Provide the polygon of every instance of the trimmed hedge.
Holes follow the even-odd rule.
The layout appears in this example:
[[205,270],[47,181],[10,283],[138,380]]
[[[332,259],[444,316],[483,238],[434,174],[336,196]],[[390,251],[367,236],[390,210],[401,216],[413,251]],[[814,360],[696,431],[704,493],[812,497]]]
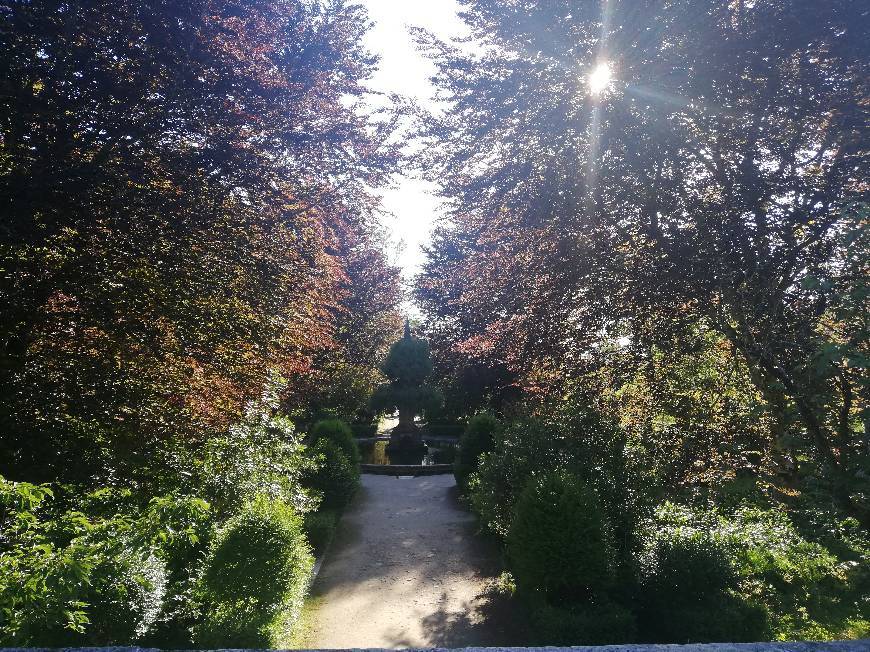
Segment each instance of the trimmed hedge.
[[335,532],[337,525],[338,517],[337,513],[331,510],[322,510],[315,512],[311,512],[305,515],[304,520],[304,527],[308,541],[316,555],[322,554]]
[[506,539],[506,554],[519,590],[526,593],[540,593],[549,603],[580,602],[601,599],[611,587],[614,579],[613,552],[604,514],[595,492],[575,476],[562,472],[552,472],[530,483],[522,493],[516,507],[515,519]]
[[494,438],[501,428],[500,422],[492,415],[488,413],[481,413],[472,417],[460,439],[454,466],[454,473],[457,484],[463,492],[467,490],[469,476],[477,470],[480,456],[484,453],[491,451],[494,445]]
[[199,588],[202,606],[202,620],[194,629],[194,643],[201,648],[274,648],[279,644],[282,636],[298,617],[306,591],[313,562],[310,548],[305,538],[301,519],[289,504],[260,497],[245,505],[241,512],[230,520],[218,535],[208,554]]
[[338,419],[324,419],[317,422],[312,426],[310,435],[312,444],[325,439],[331,441],[339,447],[351,462],[358,465],[361,458],[360,452],[350,427],[345,422]]
[[316,470],[310,471],[303,481],[303,485],[318,492],[322,496],[321,509],[341,511],[351,500],[360,486],[360,465],[351,461],[339,446],[333,441],[329,439],[318,439],[309,450],[317,465]]

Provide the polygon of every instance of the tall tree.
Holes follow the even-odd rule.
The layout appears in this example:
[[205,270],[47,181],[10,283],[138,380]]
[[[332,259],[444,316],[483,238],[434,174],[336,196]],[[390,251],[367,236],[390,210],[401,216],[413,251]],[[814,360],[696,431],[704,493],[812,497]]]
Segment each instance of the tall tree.
[[0,10],[0,260],[0,472],[15,477],[157,484],[189,461],[189,452],[214,433],[225,431],[277,376],[292,380],[307,372],[315,355],[336,346],[336,315],[358,246],[340,246],[337,232],[353,232],[365,248],[375,251],[372,187],[382,184],[399,159],[394,145],[388,143],[395,119],[385,111],[376,116],[364,111],[365,82],[377,61],[360,44],[368,21],[362,8],[335,2],[201,0],[181,3],[155,0],[6,2]]
[[867,189],[868,12],[861,2],[713,1],[502,2],[470,0],[464,14],[480,46],[470,53],[421,34],[421,40],[438,66],[437,81],[450,108],[427,122],[427,166],[442,182],[456,209],[441,231],[417,287],[428,314],[436,350],[458,351],[514,370],[528,389],[549,390],[590,367],[603,340],[628,337],[628,347],[643,359],[654,343],[673,348],[696,323],[716,330],[742,355],[772,414],[784,425],[794,411],[840,503],[855,510],[862,501],[858,470],[868,454],[859,414],[867,410],[867,387],[860,380],[867,353],[867,334],[833,335],[831,304],[845,287],[815,281],[833,276],[856,254],[840,244],[844,233],[864,228],[853,204]]

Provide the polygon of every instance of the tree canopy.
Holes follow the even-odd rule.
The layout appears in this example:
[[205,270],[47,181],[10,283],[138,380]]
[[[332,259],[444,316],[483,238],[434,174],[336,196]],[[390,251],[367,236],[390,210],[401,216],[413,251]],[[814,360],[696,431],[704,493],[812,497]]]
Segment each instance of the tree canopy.
[[[753,2],[500,2],[472,0],[463,15],[479,48],[455,48],[423,33],[419,38],[438,68],[435,79],[448,109],[426,123],[425,165],[443,184],[453,210],[436,235],[417,285],[417,296],[425,310],[437,368],[455,382],[470,366],[489,370],[495,395],[516,386],[528,396],[557,395],[568,384],[617,388],[657,350],[692,355],[708,332],[736,356],[773,420],[773,445],[796,459],[802,446],[809,446],[842,505],[862,503],[858,471],[868,454],[864,432],[868,406],[866,317],[842,308],[866,300],[866,208],[867,174],[868,14],[860,2]],[[593,93],[587,78],[603,62],[613,72],[611,84]]]
[[[362,107],[366,81],[377,61],[360,46],[367,20],[361,7],[279,0],[249,3],[215,0],[184,3],[127,1],[119,2],[20,2],[3,10],[0,177],[2,278],[0,402],[3,472],[32,479],[137,477],[137,481],[171,476],[192,449],[229,426],[277,377],[283,380],[287,401],[300,409],[317,399],[311,369],[341,368],[370,388],[377,382],[376,364],[398,325],[399,278],[382,251],[371,188],[383,183],[400,159],[389,139],[395,122],[389,106],[375,115]],[[365,407],[365,389],[351,408]]]

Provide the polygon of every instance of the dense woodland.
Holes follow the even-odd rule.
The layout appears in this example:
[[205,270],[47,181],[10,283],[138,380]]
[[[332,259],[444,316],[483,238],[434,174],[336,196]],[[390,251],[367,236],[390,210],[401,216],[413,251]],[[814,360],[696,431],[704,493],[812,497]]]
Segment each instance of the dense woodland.
[[[870,637],[870,469],[868,119],[870,9],[857,0],[464,1],[469,40],[451,44],[418,30],[417,44],[435,64],[439,105],[429,113],[396,97],[372,97],[365,84],[379,63],[360,43],[369,25],[364,8],[340,0],[34,1],[0,4],[0,645],[138,644],[169,647],[290,647],[312,564],[359,482],[359,453],[350,431],[370,433],[378,417],[401,406],[388,350],[401,333],[404,288],[387,256],[376,191],[397,171],[418,172],[439,182],[448,206],[411,293],[423,312],[420,327],[435,365],[420,403],[429,425],[464,429],[454,470],[465,501],[504,553],[503,595],[523,606],[532,644]],[[598,64],[612,71],[611,83],[590,93],[589,74]]]

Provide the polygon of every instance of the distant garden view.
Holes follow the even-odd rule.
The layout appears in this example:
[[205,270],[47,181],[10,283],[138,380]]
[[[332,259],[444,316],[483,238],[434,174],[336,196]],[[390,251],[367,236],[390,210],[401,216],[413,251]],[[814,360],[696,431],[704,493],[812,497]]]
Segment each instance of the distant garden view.
[[[460,15],[471,35],[457,43],[414,29],[415,44],[435,68],[436,107],[370,92],[379,61],[362,43],[371,26],[365,6],[341,0],[33,1],[0,4],[0,646],[302,647],[318,609],[310,594],[315,558],[327,564],[343,519],[370,499],[364,472],[374,456],[398,465],[452,464],[457,506],[474,514],[479,539],[501,571],[486,598],[520,613],[516,646],[870,638],[870,238],[868,102],[870,95],[870,12],[864,2],[787,0],[462,0]],[[437,184],[445,205],[417,274],[407,283],[395,261],[378,194],[402,173]]]

